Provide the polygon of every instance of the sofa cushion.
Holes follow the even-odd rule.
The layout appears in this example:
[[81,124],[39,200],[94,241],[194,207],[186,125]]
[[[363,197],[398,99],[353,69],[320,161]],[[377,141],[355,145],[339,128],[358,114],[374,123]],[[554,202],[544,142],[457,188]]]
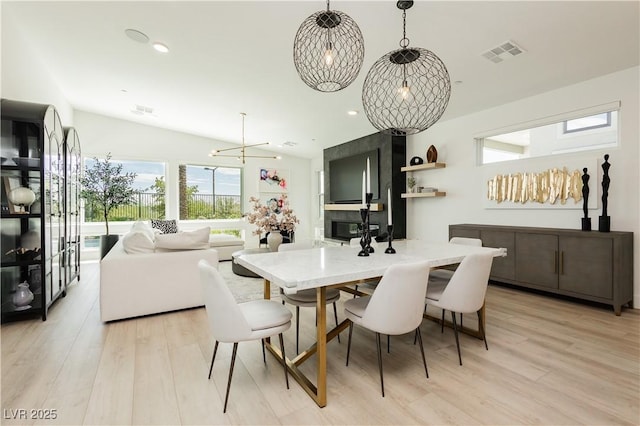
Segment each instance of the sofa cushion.
[[192,231],[157,235],[155,242],[156,249],[177,250],[184,250],[205,249],[209,248],[209,241],[210,227],[205,227],[200,229]]
[[156,229],[160,230],[162,234],[170,234],[178,232],[177,224],[176,220],[159,220],[151,219],[151,226]]
[[155,246],[154,242],[148,235],[145,231],[133,231],[126,234],[123,238],[123,247],[126,253],[130,254],[143,253],[153,253],[155,250]]
[[135,221],[131,229],[131,233],[136,231],[145,233],[152,241],[155,240],[156,233],[160,233],[160,231],[151,227],[152,226],[148,223],[143,221]]

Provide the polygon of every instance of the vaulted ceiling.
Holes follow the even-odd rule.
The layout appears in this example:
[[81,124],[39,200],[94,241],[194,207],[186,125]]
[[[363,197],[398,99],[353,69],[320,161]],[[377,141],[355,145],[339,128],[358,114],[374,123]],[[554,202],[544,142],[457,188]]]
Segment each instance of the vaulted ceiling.
[[[246,143],[272,142],[267,149],[286,154],[310,158],[321,155],[323,149],[376,131],[364,114],[361,97],[362,86],[369,68],[378,58],[397,47],[402,34],[402,16],[394,1],[333,1],[330,8],[345,12],[358,23],[365,40],[365,62],[356,81],[340,92],[320,93],[302,83],[293,64],[293,38],[304,18],[327,7],[324,1],[150,1],[2,2],[2,20],[12,20],[42,61],[70,103],[76,109],[236,143],[241,143],[241,112],[246,112]],[[640,64],[639,1],[418,1],[407,13],[407,33],[412,46],[433,50],[447,66],[452,82],[452,95],[443,121]],[[510,39],[527,52],[497,64],[481,55]],[[138,43],[125,36],[125,29],[135,29],[171,48],[168,54],[157,53],[148,43]],[[131,113],[133,105],[153,108],[152,116]],[[355,117],[347,115],[348,110],[360,111]]]

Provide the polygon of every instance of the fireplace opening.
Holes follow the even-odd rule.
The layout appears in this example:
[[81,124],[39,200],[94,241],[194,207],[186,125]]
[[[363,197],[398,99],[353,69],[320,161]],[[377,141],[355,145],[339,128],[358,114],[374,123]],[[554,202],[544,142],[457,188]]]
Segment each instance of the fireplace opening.
[[[361,238],[361,233],[362,223],[354,222],[350,222],[332,221],[331,232],[331,238],[335,239],[340,240],[348,241],[353,238]],[[378,236],[379,232],[379,224],[370,224],[370,228],[372,237]]]

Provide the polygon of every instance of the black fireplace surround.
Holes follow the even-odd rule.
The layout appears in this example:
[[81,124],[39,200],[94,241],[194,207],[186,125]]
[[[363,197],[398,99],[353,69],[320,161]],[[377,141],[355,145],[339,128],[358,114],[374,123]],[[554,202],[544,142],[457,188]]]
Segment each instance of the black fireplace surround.
[[[382,203],[385,207],[380,211],[370,211],[370,222],[372,226],[373,236],[387,234],[388,209],[387,189],[391,187],[392,205],[393,235],[395,239],[406,238],[406,200],[400,197],[406,187],[404,174],[400,169],[405,166],[406,158],[406,136],[385,135],[380,132],[339,145],[325,149],[323,154],[325,199],[330,200],[331,196],[330,161],[348,157],[378,149],[379,163],[378,178],[379,198],[374,198],[372,203]],[[334,211],[325,209],[324,220],[324,233],[326,238],[342,240],[359,237],[358,228],[361,224],[360,212],[355,209],[347,211]]]

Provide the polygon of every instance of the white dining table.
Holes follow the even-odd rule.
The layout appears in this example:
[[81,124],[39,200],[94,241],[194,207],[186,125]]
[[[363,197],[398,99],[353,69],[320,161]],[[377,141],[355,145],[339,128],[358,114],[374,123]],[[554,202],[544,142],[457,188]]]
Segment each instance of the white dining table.
[[[286,365],[291,374],[321,408],[327,405],[326,344],[349,326],[347,319],[328,332],[326,324],[326,289],[334,287],[353,293],[352,289],[344,286],[381,277],[390,265],[429,261],[432,268],[460,263],[470,253],[491,252],[496,257],[506,255],[506,249],[500,248],[477,247],[464,245],[416,240],[394,240],[393,244],[396,254],[385,254],[386,245],[378,245],[375,252],[367,256],[358,256],[361,247],[339,246],[331,246],[299,250],[242,255],[236,258],[236,262],[264,278],[264,298],[269,300],[271,293],[271,284],[276,285],[288,294],[307,289],[316,289],[317,297],[317,318],[316,343],[293,359],[283,358],[278,347],[269,343],[267,347],[270,352]],[[317,355],[316,383],[315,384],[299,370],[298,366],[315,354]]]

